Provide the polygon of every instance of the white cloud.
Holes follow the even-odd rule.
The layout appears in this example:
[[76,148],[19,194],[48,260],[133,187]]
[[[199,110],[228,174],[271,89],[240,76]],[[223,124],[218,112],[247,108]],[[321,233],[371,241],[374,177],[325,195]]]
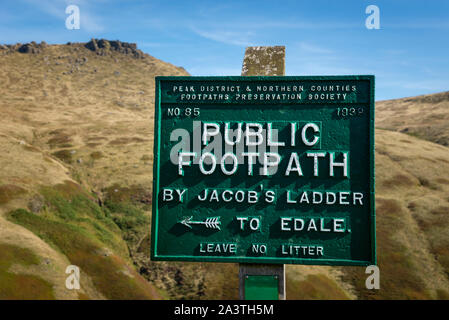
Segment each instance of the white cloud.
[[207,65],[203,66],[199,66],[191,67],[192,68],[187,67],[186,70],[193,76],[237,76],[241,75],[241,69],[237,68],[227,67],[225,67],[205,66]]
[[422,20],[416,20],[412,22],[401,22],[385,24],[382,26],[385,28],[410,29],[448,29],[449,27],[449,21],[427,20],[428,21]]
[[[90,13],[86,12],[81,12],[80,16],[81,22],[81,28],[85,28],[86,31],[91,32],[101,32],[105,30],[104,26],[98,22],[100,22],[100,19],[96,16],[92,16]],[[82,10],[81,7],[80,10]]]
[[238,31],[216,30],[201,30],[191,25],[190,29],[196,34],[204,38],[218,42],[227,44],[231,45],[244,46],[250,46],[254,45],[250,39],[255,33],[248,31]]
[[[52,0],[41,0],[37,1],[27,0],[23,0],[28,4],[34,6],[38,10],[57,19],[64,21],[68,16],[65,12],[66,7],[73,4],[78,6],[80,10],[81,30],[93,33],[98,32],[104,31],[104,28],[100,22],[102,20],[97,16],[92,14],[89,2],[82,0],[66,0],[62,1]],[[65,27],[64,22],[61,26]]]
[[299,45],[299,49],[306,52],[318,54],[332,54],[333,52],[333,51],[326,48],[305,42],[300,42]]
[[301,63],[300,65],[286,66],[286,70],[288,75],[344,75],[361,74],[361,72],[358,72],[352,68],[349,68],[343,65],[337,66],[334,64],[321,61],[316,62]]

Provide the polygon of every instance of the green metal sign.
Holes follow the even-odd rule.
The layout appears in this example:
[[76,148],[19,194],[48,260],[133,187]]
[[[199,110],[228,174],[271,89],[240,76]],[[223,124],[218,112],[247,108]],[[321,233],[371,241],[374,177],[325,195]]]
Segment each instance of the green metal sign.
[[156,77],[153,208],[152,225],[152,260],[162,260],[329,265],[367,265],[376,264],[374,190],[374,76],[323,76],[319,77]]

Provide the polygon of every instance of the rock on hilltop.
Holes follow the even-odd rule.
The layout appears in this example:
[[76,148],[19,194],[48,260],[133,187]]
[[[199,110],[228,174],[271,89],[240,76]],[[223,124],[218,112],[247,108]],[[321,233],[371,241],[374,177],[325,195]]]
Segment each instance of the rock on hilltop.
[[26,53],[30,53],[34,54],[41,53],[42,49],[46,47],[47,46],[46,42],[43,41],[39,44],[33,41],[32,42],[24,44],[19,43],[11,45],[5,44],[7,45],[4,45],[0,44],[0,54],[8,54],[14,52]]
[[[137,59],[142,59],[150,56],[137,48],[137,44],[135,43],[124,42],[117,40],[93,39],[86,43],[76,43],[68,42],[65,46],[76,48],[84,47],[94,52],[100,56],[113,55],[111,54],[118,53],[133,57]],[[44,41],[39,43],[32,41],[33,42],[22,44],[23,43],[9,44],[0,44],[0,55],[7,55],[16,52],[28,54],[37,54],[44,53],[44,49],[50,46],[55,46],[53,45],[49,45]]]
[[99,55],[107,55],[112,51],[116,51],[120,53],[133,56],[135,58],[142,58],[146,55],[142,51],[137,49],[137,45],[134,43],[130,43],[118,41],[110,41],[102,39],[98,40],[93,38],[91,41],[85,44],[85,47],[95,52]]

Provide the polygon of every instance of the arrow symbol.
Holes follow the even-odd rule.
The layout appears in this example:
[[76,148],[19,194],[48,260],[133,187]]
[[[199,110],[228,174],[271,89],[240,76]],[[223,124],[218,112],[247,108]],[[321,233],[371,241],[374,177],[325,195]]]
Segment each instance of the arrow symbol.
[[191,217],[185,217],[180,221],[178,222],[180,223],[188,227],[188,228],[192,228],[192,226],[190,225],[197,224],[202,224],[206,226],[206,228],[216,229],[221,230],[220,227],[221,224],[220,217],[211,217],[207,218],[203,221],[192,221],[193,217],[194,216],[189,216]]

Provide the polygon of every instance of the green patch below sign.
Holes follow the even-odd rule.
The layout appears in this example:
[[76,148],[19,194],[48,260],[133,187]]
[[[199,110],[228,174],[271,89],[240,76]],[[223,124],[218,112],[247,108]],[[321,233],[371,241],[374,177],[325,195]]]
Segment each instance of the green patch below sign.
[[245,300],[279,300],[278,278],[275,276],[256,275],[254,276],[247,276],[245,280]]

